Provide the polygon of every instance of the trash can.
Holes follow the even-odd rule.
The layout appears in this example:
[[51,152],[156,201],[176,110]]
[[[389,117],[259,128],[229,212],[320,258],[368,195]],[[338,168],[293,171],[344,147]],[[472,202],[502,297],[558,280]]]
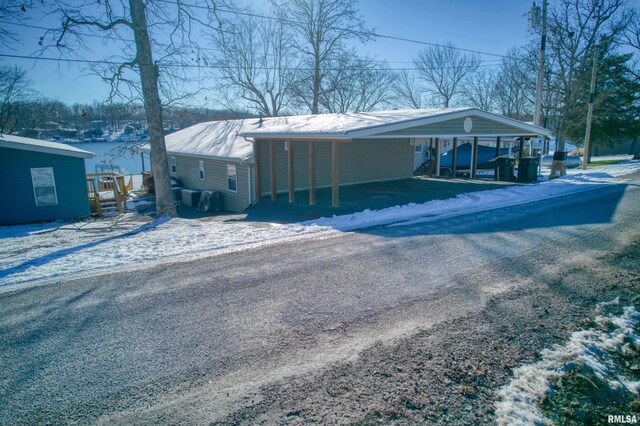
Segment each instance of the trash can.
[[564,151],[555,151],[553,155],[553,161],[565,161],[567,158],[568,152]]
[[518,173],[518,182],[537,182],[538,170],[539,158],[535,157],[524,157],[519,160]]
[[514,169],[515,165],[515,159],[510,157],[497,157],[497,165],[498,181],[514,181],[515,179]]

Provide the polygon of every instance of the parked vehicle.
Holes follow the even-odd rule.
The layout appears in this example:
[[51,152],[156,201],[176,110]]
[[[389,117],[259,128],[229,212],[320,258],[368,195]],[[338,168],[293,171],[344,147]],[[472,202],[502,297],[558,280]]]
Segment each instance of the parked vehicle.
[[[478,163],[477,170],[486,169],[494,169],[495,165],[496,151],[494,147],[479,145],[477,159]],[[456,170],[469,170],[471,167],[472,144],[466,143],[457,147]],[[453,149],[441,155],[440,160],[440,174],[443,176],[451,176],[453,165]],[[508,155],[510,149],[506,148],[502,148],[500,151],[500,156]]]

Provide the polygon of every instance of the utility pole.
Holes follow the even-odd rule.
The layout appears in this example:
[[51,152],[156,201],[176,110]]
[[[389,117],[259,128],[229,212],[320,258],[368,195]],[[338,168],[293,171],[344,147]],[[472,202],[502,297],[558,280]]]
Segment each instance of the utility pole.
[[[534,125],[541,126],[541,115],[542,93],[542,89],[544,73],[545,59],[547,15],[547,0],[542,0],[542,12],[541,35],[541,40],[539,56],[539,65],[537,77],[536,90],[534,121]],[[532,16],[532,26],[537,27],[538,22],[536,18]],[[531,14],[536,15],[537,8],[534,3]]]
[[[544,74],[545,60],[547,8],[547,0],[542,0],[541,39],[539,57],[539,66],[537,75],[535,104],[534,117],[534,125],[541,127],[541,121],[542,87]],[[534,2],[531,12],[531,26],[537,28],[539,24],[539,19],[538,15],[539,9]],[[538,159],[538,173],[541,173],[542,169],[542,156],[544,153],[545,140],[542,136],[540,139],[541,144]],[[533,157],[533,151],[529,154]]]
[[592,73],[591,80],[589,99],[587,118],[585,137],[585,141],[583,158],[582,165],[582,170],[586,170],[587,163],[589,159],[589,149],[591,128],[595,95],[596,78],[597,72],[598,54],[599,54],[597,45],[594,45],[594,52]]

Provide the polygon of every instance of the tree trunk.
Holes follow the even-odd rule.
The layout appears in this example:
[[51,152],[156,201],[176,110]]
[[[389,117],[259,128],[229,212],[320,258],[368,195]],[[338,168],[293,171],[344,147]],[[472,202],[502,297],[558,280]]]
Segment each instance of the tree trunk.
[[632,141],[628,154],[631,155],[635,155],[637,152],[638,154],[637,146],[638,136],[635,136]]
[[163,132],[162,113],[162,107],[158,89],[158,69],[153,60],[146,19],[145,8],[142,0],[129,0],[137,53],[137,60],[140,71],[144,102],[149,130],[150,148],[156,200],[156,211],[157,217],[168,215],[173,217],[177,215],[172,195],[167,154]]
[[563,116],[560,120],[556,137],[556,151],[565,151],[565,139],[566,127],[567,127],[565,118]]

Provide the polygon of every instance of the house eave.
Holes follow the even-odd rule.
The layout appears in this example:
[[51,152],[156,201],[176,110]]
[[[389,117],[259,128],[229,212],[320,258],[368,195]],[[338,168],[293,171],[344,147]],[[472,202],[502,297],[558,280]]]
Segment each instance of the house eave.
[[[352,139],[373,138],[382,133],[386,133],[385,138],[390,133],[408,128],[427,125],[455,119],[475,116],[490,120],[522,130],[508,133],[497,134],[494,136],[529,136],[533,137],[540,136],[551,138],[551,134],[549,130],[495,114],[490,113],[474,108],[450,111],[421,118],[411,119],[400,122],[388,124],[382,124],[377,126],[364,129],[355,130],[347,133]],[[481,135],[471,132],[464,134],[454,136],[458,137],[489,136],[491,135]],[[438,135],[419,134],[410,136],[403,135],[403,137],[424,137],[435,136],[442,137]]]
[[[204,154],[176,151],[167,150],[167,155],[172,156],[178,155],[187,157],[203,159],[209,159],[221,161],[238,163],[247,164],[254,164],[254,156],[249,156],[245,158],[217,156]],[[150,154],[150,148],[140,148],[139,150],[145,153]]]
[[42,146],[25,144],[16,142],[6,141],[5,139],[0,145],[0,147],[4,147],[4,148],[43,153],[57,155],[86,159],[93,158],[96,154],[86,151],[74,151]]
[[405,139],[422,139],[432,137],[448,139],[454,138],[463,139],[472,139],[477,136],[479,140],[493,140],[498,137],[505,138],[519,138],[517,137],[534,138],[540,136],[544,136],[546,135],[521,133],[506,133],[484,134],[463,133],[455,134],[444,134],[434,133],[432,134],[396,134],[376,135],[360,138],[357,139],[398,139],[402,138]]
[[240,133],[240,136],[251,138],[255,140],[289,140],[293,139],[297,140],[314,141],[347,141],[351,139],[346,133],[305,133],[301,132],[279,133],[269,133],[247,132],[245,133]]

